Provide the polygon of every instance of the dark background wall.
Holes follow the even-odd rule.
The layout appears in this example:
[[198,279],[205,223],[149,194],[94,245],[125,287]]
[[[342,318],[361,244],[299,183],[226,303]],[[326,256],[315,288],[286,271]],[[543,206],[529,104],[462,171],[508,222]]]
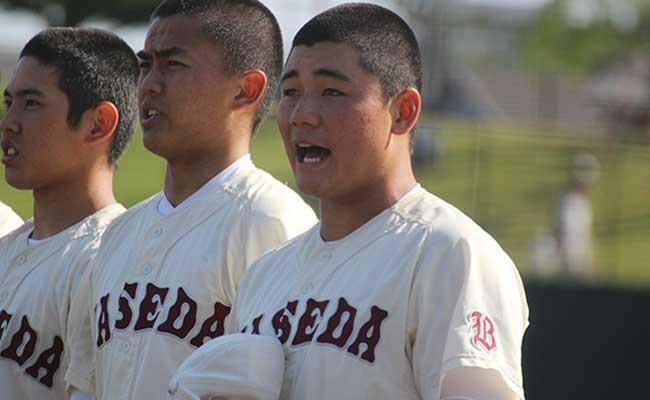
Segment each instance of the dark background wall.
[[646,292],[600,287],[589,287],[565,284],[550,284],[528,283],[526,287],[530,312],[530,325],[524,341],[524,381],[527,400],[598,399],[650,399],[650,293]]

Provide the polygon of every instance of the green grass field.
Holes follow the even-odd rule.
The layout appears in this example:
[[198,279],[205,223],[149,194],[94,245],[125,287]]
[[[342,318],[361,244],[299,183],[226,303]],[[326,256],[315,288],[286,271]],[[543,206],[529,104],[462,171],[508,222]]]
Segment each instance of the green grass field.
[[[597,256],[598,278],[616,284],[650,286],[650,266],[646,263],[647,249],[650,244],[650,145],[622,145],[615,142],[572,137],[566,133],[541,131],[534,128],[476,124],[454,121],[434,121],[443,150],[435,166],[416,170],[416,175],[423,186],[468,214],[495,237],[512,256],[523,274],[527,274],[530,244],[536,230],[549,228],[549,220],[556,197],[566,183],[568,162],[577,151],[591,151],[601,161],[601,178],[593,194]],[[130,206],[160,190],[164,173],[164,162],[146,151],[137,135],[121,162],[116,179],[115,188],[118,198],[123,204]],[[255,163],[292,187],[296,187],[274,123],[267,123],[255,138],[252,154]],[[29,193],[14,191],[0,179],[0,200],[10,205],[23,217],[31,216],[31,198]],[[307,199],[314,206],[313,199]]]

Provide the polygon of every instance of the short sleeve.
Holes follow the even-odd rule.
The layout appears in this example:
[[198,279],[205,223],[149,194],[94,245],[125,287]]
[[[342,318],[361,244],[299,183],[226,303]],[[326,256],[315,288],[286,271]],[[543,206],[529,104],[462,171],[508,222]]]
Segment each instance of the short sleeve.
[[68,319],[68,333],[65,343],[70,361],[65,375],[66,391],[70,391],[73,387],[83,392],[94,393],[95,386],[94,381],[95,349],[92,330],[92,323],[94,315],[93,306],[91,299],[91,287],[92,267],[87,267],[84,272],[73,296]]
[[512,261],[488,234],[451,238],[433,238],[424,250],[414,279],[409,304],[409,313],[407,327],[410,340],[410,352],[418,391],[425,399],[438,399],[441,379],[448,370],[463,367],[476,367],[497,370],[509,388],[520,398],[524,399],[521,365],[521,347],[524,333],[528,325],[528,309],[522,282]]

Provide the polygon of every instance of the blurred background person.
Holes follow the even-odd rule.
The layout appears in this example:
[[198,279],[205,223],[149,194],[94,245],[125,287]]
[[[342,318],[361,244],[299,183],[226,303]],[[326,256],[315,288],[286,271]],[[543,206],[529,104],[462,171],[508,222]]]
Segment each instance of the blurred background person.
[[593,187],[598,179],[600,166],[598,160],[590,153],[581,153],[575,157],[572,164],[568,186],[560,195],[554,212],[553,231],[557,246],[559,259],[564,272],[569,279],[591,280],[594,276],[594,249],[592,229],[593,223],[593,213],[590,195]]

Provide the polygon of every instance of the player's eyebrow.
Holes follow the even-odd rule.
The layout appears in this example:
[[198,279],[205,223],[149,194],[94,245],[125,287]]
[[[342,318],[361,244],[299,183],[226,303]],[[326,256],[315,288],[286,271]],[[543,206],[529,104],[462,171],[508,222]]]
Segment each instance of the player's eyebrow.
[[286,72],[282,75],[280,82],[282,82],[281,83],[288,79],[300,76],[296,70],[291,70]]
[[[317,76],[323,76],[332,78],[340,80],[347,82],[351,82],[351,79],[346,75],[336,70],[327,68],[319,68],[315,70],[314,69],[313,74]],[[295,70],[289,70],[283,74],[280,82],[284,81],[291,78],[298,77],[299,73]]]
[[[180,47],[175,46],[165,49],[155,50],[151,53],[157,58],[165,58],[170,57],[176,55],[183,55],[187,54],[187,50]],[[137,58],[148,61],[152,59],[152,54],[142,50],[137,53]]]
[[325,68],[320,68],[313,71],[314,75],[321,76],[329,77],[347,82],[351,82],[351,79],[346,75],[336,70]]
[[20,97],[28,96],[45,97],[44,93],[41,91],[35,88],[24,88],[26,89],[21,89],[16,92],[13,94],[7,89],[4,90],[3,94],[5,98]]

